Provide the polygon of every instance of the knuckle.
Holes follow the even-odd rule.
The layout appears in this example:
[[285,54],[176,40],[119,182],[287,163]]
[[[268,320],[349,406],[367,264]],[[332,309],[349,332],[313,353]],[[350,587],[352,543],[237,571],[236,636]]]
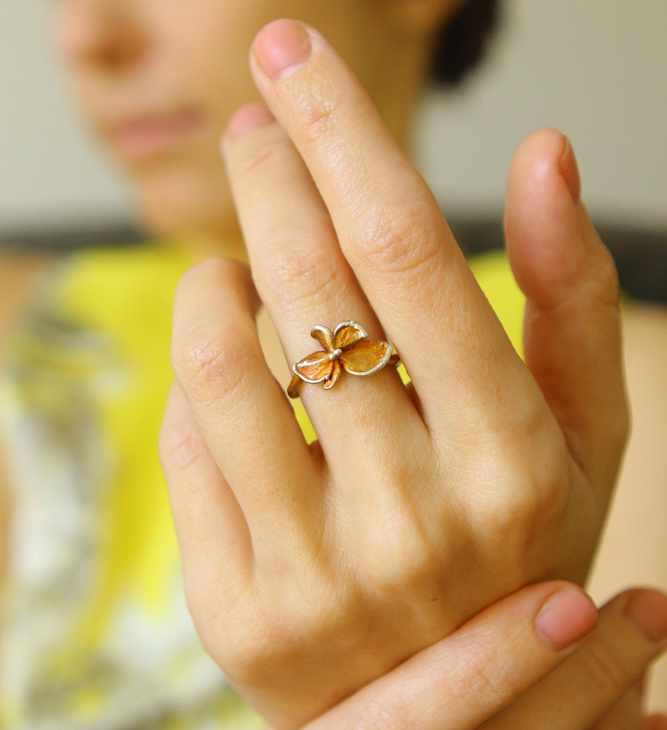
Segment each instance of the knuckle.
[[492,462],[490,480],[501,486],[502,499],[500,503],[492,501],[489,505],[494,520],[511,527],[532,522],[542,516],[546,516],[545,509],[567,495],[570,478],[570,471],[568,454],[566,445],[540,440],[526,440],[520,447],[505,450],[500,446]]
[[473,499],[476,517],[486,534],[493,554],[506,556],[508,566],[513,565],[522,579],[532,576],[540,558],[548,562],[551,558],[545,551],[550,542],[544,536],[557,534],[564,523],[569,504],[572,477],[569,453],[561,434],[550,437],[547,429],[534,439],[517,438],[515,444],[509,444],[505,438],[488,448],[483,464],[471,463],[471,471],[477,475],[472,481],[484,486],[469,493],[468,500]]
[[294,154],[290,142],[283,130],[277,125],[270,125],[264,128],[264,133],[259,138],[253,137],[243,137],[240,141],[248,144],[241,144],[236,151],[232,173],[233,177],[242,180],[249,177],[254,184],[258,175],[263,175],[268,168],[281,166],[287,153]]
[[307,652],[303,641],[297,640],[292,631],[278,617],[264,616],[260,611],[250,610],[236,622],[233,635],[225,645],[225,666],[236,681],[256,685],[274,682],[277,667],[292,666],[302,663]]
[[226,668],[242,670],[248,666],[248,672],[261,654],[260,644],[264,635],[263,629],[264,619],[248,599],[247,591],[238,583],[233,580],[223,584],[211,580],[211,574],[189,575],[186,571],[185,590],[186,604],[195,629],[207,654],[219,661],[224,661]]
[[363,208],[357,214],[355,222],[360,235],[357,245],[361,257],[368,262],[369,268],[382,274],[407,276],[410,280],[424,286],[430,278],[430,271],[444,250],[440,238],[440,221],[436,219],[431,201],[422,198],[418,198],[408,204],[402,203],[399,212],[390,210],[384,205],[374,203]]
[[262,173],[264,169],[271,166],[276,156],[276,149],[268,144],[264,144],[248,151],[237,161],[234,175],[241,179],[250,177],[255,179],[257,172]]
[[332,88],[321,88],[314,86],[311,90],[309,101],[301,106],[299,117],[300,124],[299,131],[301,139],[308,144],[319,145],[333,139],[338,120],[344,113],[343,102]]
[[188,424],[180,424],[162,428],[159,434],[158,443],[158,453],[163,467],[183,471],[195,464],[206,455],[208,448],[199,429]]
[[517,449],[521,449],[526,444],[530,445],[531,451],[537,444],[541,447],[548,447],[559,441],[560,430],[537,385],[526,371],[521,371],[525,382],[519,382],[517,390],[522,394],[517,398],[516,391],[507,393],[508,400],[502,404],[509,406],[505,409],[507,413],[500,425],[494,427],[500,438],[502,444],[511,452]]
[[430,594],[437,589],[437,584],[442,578],[442,562],[428,537],[424,528],[416,519],[412,520],[401,518],[399,522],[389,519],[378,521],[378,531],[364,548],[366,555],[363,561],[367,582],[375,587],[382,593],[390,595],[414,595]]
[[624,668],[624,662],[609,642],[595,641],[589,641],[581,651],[586,679],[594,693],[598,697],[611,700],[618,697],[621,693],[632,681]]
[[178,377],[188,390],[204,401],[215,400],[231,404],[240,399],[241,387],[251,372],[257,360],[257,353],[254,347],[249,343],[245,333],[234,333],[232,328],[227,327],[224,332],[216,336],[187,343],[181,348],[177,349],[172,358],[174,369]]
[[[301,246],[286,247],[274,258],[262,277],[267,299],[272,299],[278,308],[288,313],[296,308],[301,310],[311,304],[315,305],[324,301],[332,301],[334,305],[348,289],[344,271],[336,265],[329,249],[322,246],[312,246],[312,239]],[[327,237],[332,236],[329,230]]]
[[351,712],[349,717],[342,721],[341,730],[402,730],[410,726],[410,720],[403,705],[396,702],[394,697],[391,702],[385,702],[377,698],[369,698]]
[[543,407],[541,403],[535,402],[523,408],[510,430],[503,436],[501,448],[505,455],[502,465],[502,477],[505,483],[513,485],[514,491],[521,499],[521,503],[527,511],[525,516],[529,517],[533,516],[556,498],[565,495],[570,481],[570,460],[568,447],[558,424]]
[[[501,520],[505,535],[515,530],[519,536],[523,535],[522,546],[524,555],[534,554],[532,548],[544,540],[544,535],[561,526],[567,509],[571,478],[570,471],[570,462],[565,454],[550,454],[546,448],[534,465],[519,479],[515,470],[513,487],[506,501]],[[523,531],[516,531],[517,525],[523,526]]]
[[466,684],[471,696],[481,697],[490,695],[498,706],[503,706],[508,696],[512,696],[514,688],[518,681],[504,661],[498,648],[491,644],[483,644],[478,640],[466,651],[467,679]]
[[269,666],[275,666],[279,659],[276,646],[262,630],[262,622],[256,622],[252,630],[242,630],[237,634],[225,645],[225,665],[238,681],[254,684],[262,681],[266,674]]

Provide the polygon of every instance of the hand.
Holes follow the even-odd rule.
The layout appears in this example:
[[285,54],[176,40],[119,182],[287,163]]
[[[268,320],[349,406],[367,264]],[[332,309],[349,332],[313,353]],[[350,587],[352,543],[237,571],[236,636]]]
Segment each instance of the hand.
[[[590,601],[572,585],[549,583],[527,587],[483,611],[449,637],[418,654],[301,729],[305,730],[482,730],[666,730],[667,716],[642,717],[640,676],[667,645],[665,639],[654,641],[659,623],[667,630],[667,598],[656,591],[633,589],[616,596],[601,609],[599,623],[589,636],[597,617]],[[552,600],[545,611],[538,610],[545,600]]]
[[[467,265],[430,190],[394,140],[357,79],[326,41],[312,30],[307,45],[298,40],[301,62],[278,74],[277,63],[287,61],[290,21],[277,21],[256,37],[250,61],[256,84],[278,121],[263,106],[244,107],[232,120],[221,146],[252,268],[232,259],[211,259],[188,271],[176,292],[172,356],[176,376],[159,443],[181,550],[189,608],[205,648],[249,702],[279,727],[296,727],[454,630],[483,607],[529,583],[558,577],[582,584],[588,571],[624,449],[628,419],[621,366],[617,276],[612,258],[596,234],[580,201],[574,156],[561,133],[547,129],[529,136],[515,155],[510,172],[505,223],[509,256],[518,282],[528,297],[525,337],[526,364],[518,357]],[[331,390],[305,383],[300,394],[319,438],[307,446],[288,400],[266,365],[253,320],[261,301],[267,306],[290,364],[313,352],[310,328],[352,319],[363,324],[372,340],[392,340],[412,379],[407,390],[392,366],[363,379],[345,372]]]

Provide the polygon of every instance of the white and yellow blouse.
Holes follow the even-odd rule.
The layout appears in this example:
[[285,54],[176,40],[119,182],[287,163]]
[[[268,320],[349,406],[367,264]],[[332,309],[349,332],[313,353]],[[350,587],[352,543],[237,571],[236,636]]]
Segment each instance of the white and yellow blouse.
[[[8,365],[0,375],[0,427],[8,464],[12,503],[8,577],[1,596],[4,622],[0,645],[0,727],[6,730],[241,730],[264,727],[261,720],[229,686],[217,665],[206,655],[195,632],[185,603],[178,549],[157,450],[158,432],[173,371],[170,362],[171,321],[174,291],[178,279],[195,261],[185,241],[169,240],[147,245],[98,248],[75,252],[60,261],[8,341]],[[502,252],[471,259],[473,270],[519,352],[524,301]],[[300,399],[290,400],[308,443],[316,437]],[[409,379],[402,364],[398,368],[405,383]]]

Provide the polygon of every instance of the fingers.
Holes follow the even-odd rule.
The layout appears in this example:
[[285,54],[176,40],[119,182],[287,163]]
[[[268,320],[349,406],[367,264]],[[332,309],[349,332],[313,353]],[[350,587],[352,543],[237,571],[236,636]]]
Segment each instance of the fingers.
[[159,436],[159,455],[167,484],[171,509],[179,546],[188,600],[197,602],[196,596],[210,594],[213,586],[224,585],[228,587],[242,582],[252,566],[252,548],[246,522],[236,499],[212,457],[180,386],[174,380],[170,390]]
[[[289,402],[267,366],[254,323],[259,303],[247,265],[235,260],[221,258],[207,260],[191,269],[179,281],[175,298],[173,327],[172,360],[177,378],[214,460],[234,493],[247,521],[256,555],[262,550],[269,555],[288,543],[301,555],[305,533],[316,534],[319,499],[319,474]],[[201,510],[214,508],[206,500],[212,494],[203,492]],[[309,529],[298,529],[306,523]]]
[[639,688],[635,685],[618,701],[592,726],[585,730],[643,730],[644,726],[644,720],[642,708],[642,694]]
[[[478,435],[481,423],[511,430],[524,393],[538,394],[536,386],[516,354],[474,278],[428,186],[391,135],[363,87],[332,47],[314,30],[288,20],[278,20],[263,28],[253,43],[251,63],[254,79],[266,102],[299,151],[329,211],[343,253],[357,277],[385,332],[400,354],[422,400],[425,420],[432,430],[444,430],[451,438],[465,438],[469,429]],[[459,404],[465,399],[468,418],[463,418]]]
[[[278,333],[290,366],[323,346],[309,334],[317,323],[333,330],[339,322],[353,319],[362,325],[372,340],[385,339],[382,329],[339,246],[328,212],[303,161],[289,138],[264,105],[252,104],[241,108],[234,116],[223,139],[222,151],[256,286]],[[425,434],[422,420],[412,403],[395,368],[390,366],[374,375],[372,383],[344,371],[331,391],[324,384],[302,385],[300,394],[332,470],[343,469],[361,475],[368,466],[369,455],[384,450],[385,444],[371,442],[386,438],[386,433]],[[363,442],[367,449],[353,448]],[[335,361],[328,360],[327,364],[332,370]],[[360,463],[351,464],[357,455]]]
[[520,145],[512,161],[508,181],[505,223],[508,256],[517,281],[527,298],[524,333],[525,360],[564,432],[572,454],[598,491],[598,496],[606,503],[618,469],[618,461],[628,432],[628,415],[623,382],[617,272],[612,257],[599,238],[579,197],[579,181],[574,154],[567,138],[554,129],[543,129],[532,134]]
[[[650,663],[664,650],[667,643],[667,597],[657,591],[634,589],[620,594],[601,609],[599,623],[594,633],[578,652],[516,701],[513,705],[484,726],[484,730],[533,730],[538,717],[541,730],[589,730],[637,681]],[[567,697],[567,706],[563,705],[563,697]]]
[[544,676],[573,652],[593,629],[597,619],[597,611],[588,597],[576,586],[562,582],[551,582],[526,588],[488,608],[447,638],[417,654],[390,673],[379,679],[310,724],[303,730],[343,730],[362,727],[381,727],[385,730],[404,730],[409,727],[424,730],[473,730]]

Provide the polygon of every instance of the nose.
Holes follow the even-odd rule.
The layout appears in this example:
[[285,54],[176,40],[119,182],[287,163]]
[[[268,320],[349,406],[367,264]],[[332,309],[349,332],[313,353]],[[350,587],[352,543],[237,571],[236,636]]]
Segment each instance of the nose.
[[55,28],[55,44],[58,51],[67,59],[74,62],[85,62],[108,67],[120,67],[130,64],[142,55],[146,45],[146,33],[141,21],[139,0],[62,0],[56,11]]

